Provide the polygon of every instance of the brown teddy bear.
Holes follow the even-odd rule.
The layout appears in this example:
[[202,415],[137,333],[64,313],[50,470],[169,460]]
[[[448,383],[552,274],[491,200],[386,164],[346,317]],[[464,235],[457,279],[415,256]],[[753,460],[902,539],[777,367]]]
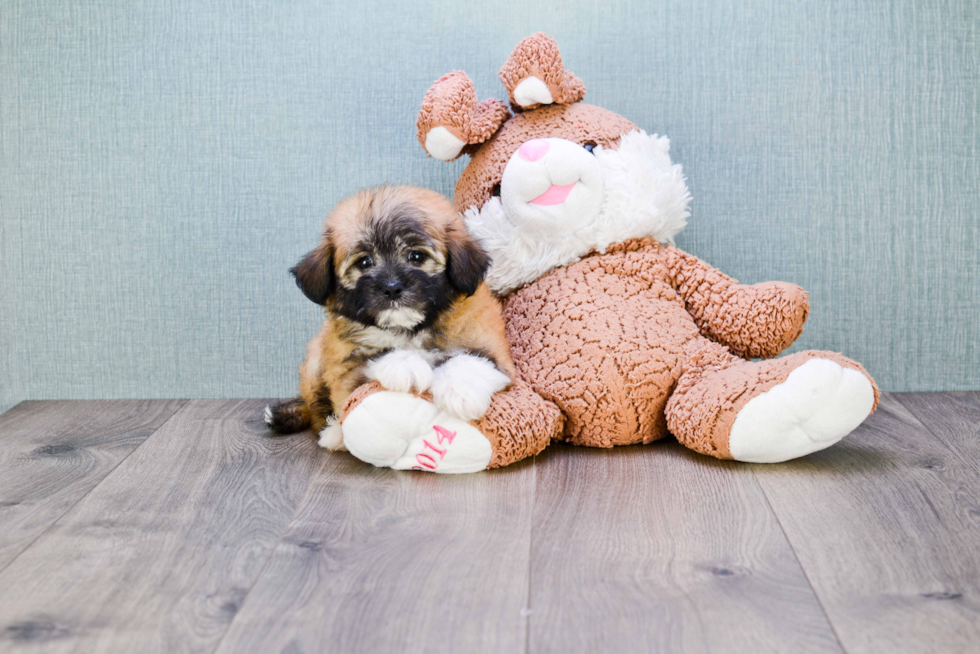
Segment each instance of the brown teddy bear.
[[680,166],[670,163],[668,138],[649,135],[616,113],[580,102],[586,87],[565,67],[553,38],[538,32],[520,43],[499,73],[515,114],[497,99],[478,101],[466,73],[454,72],[439,79],[426,94],[418,120],[418,139],[429,154],[442,160],[471,156],[455,190],[455,205],[494,262],[486,281],[502,302],[513,356],[522,380],[495,396],[485,417],[470,424],[441,412],[426,396],[392,393],[370,384],[358,390],[342,411],[344,443],[353,454],[375,465],[446,472],[466,472],[505,465],[541,451],[553,438],[592,447],[648,443],[673,434],[682,445],[715,458],[780,463],[833,445],[860,424],[877,406],[878,388],[861,365],[835,352],[807,351],[772,360],[800,336],[809,308],[806,292],[791,283],[769,282],[745,286],[671,244],[674,236],[686,225],[690,198]]

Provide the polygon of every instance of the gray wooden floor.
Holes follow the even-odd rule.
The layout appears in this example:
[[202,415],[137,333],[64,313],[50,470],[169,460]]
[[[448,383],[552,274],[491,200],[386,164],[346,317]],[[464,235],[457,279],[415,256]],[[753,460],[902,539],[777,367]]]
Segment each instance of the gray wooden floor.
[[493,473],[448,477],[382,470],[318,449],[310,435],[272,439],[260,419],[263,400],[26,402],[0,416],[0,652],[563,652],[980,652],[980,393],[885,395],[880,410],[847,440],[831,449],[788,464],[763,466],[720,462],[692,454],[671,442],[602,452],[556,445],[536,459]]

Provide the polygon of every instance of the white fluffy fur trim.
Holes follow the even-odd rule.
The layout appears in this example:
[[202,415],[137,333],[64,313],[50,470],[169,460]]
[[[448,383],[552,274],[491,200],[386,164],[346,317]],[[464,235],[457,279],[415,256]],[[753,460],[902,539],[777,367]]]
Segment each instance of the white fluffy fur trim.
[[669,140],[666,136],[648,135],[642,131],[622,135],[619,150],[607,150],[596,148],[595,153],[604,171],[606,190],[602,212],[598,222],[594,246],[602,252],[611,244],[638,237],[649,237],[664,243],[672,243],[675,237],[686,225],[690,214],[688,207],[691,197],[687,188],[681,165],[671,163],[669,152]]
[[670,163],[668,138],[647,134],[641,130],[623,135],[619,150],[596,149],[595,153],[603,169],[605,189],[602,210],[595,222],[573,233],[564,233],[557,229],[551,239],[522,234],[508,217],[499,199],[494,197],[479,209],[472,207],[463,212],[468,229],[490,255],[493,263],[487,277],[488,286],[496,295],[504,295],[536,279],[554,268],[576,261],[593,249],[603,252],[611,244],[632,238],[649,237],[668,244],[685,227],[690,214],[688,208],[691,197],[680,165]]
[[493,197],[480,210],[471,207],[463,215],[470,233],[490,255],[492,264],[486,277],[486,282],[493,293],[502,296],[531,281],[553,268],[575,260],[590,250],[588,244],[572,235],[565,235],[563,239],[549,240],[522,233],[509,219],[498,197]]

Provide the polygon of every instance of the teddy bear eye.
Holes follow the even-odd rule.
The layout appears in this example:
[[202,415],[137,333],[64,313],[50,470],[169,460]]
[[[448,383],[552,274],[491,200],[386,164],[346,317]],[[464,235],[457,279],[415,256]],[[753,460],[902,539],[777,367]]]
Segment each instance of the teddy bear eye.
[[588,143],[583,144],[583,148],[588,152],[591,154],[595,154],[594,153],[593,151],[596,146],[596,144],[590,142]]
[[492,187],[491,191],[491,195],[494,197],[499,197],[501,192],[501,186],[499,182]]

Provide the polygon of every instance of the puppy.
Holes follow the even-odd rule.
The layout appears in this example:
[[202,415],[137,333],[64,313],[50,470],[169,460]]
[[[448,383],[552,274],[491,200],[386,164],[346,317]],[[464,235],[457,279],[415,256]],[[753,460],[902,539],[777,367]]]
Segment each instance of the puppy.
[[310,342],[305,362],[300,366],[300,397],[266,408],[265,422],[277,433],[291,433],[311,427],[320,434],[320,444],[330,449],[343,449],[342,433],[335,417],[355,388],[372,379],[393,392],[430,391],[437,406],[467,421],[484,415],[494,393],[507,387],[517,373],[510,355],[500,308],[483,281],[491,260],[467,232],[462,219],[445,197],[430,190],[406,186],[384,186],[359,193],[341,202],[328,217],[322,241],[291,270],[301,291],[312,301],[325,307],[326,319],[318,335]]

